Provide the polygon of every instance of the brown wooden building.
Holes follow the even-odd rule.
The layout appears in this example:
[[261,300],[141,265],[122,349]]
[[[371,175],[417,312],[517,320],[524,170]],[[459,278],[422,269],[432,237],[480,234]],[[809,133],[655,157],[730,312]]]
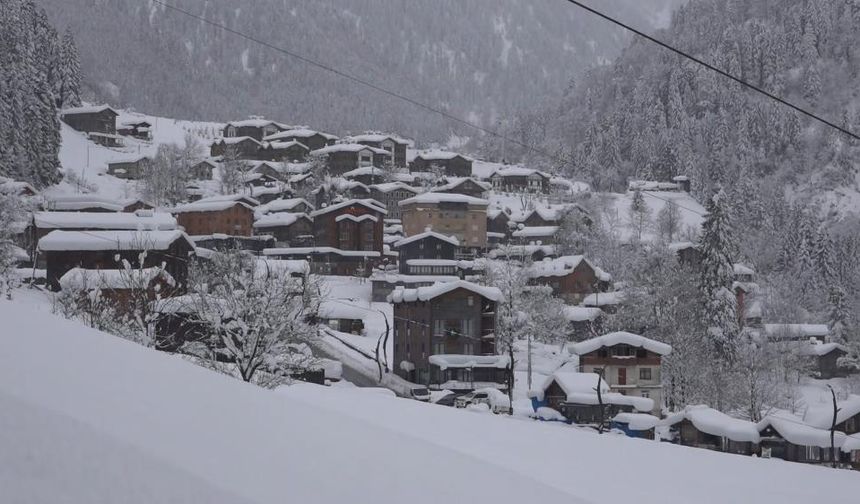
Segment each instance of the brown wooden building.
[[406,236],[423,233],[428,227],[437,232],[447,235],[454,235],[459,241],[462,247],[475,250],[487,248],[487,211],[488,201],[460,194],[436,193],[424,193],[413,197],[400,201],[403,229]]
[[265,142],[261,148],[259,154],[259,158],[271,161],[282,161],[296,163],[305,161],[310,151],[308,147],[301,143],[296,141],[273,141],[271,142]]
[[378,133],[366,133],[348,138],[347,140],[351,142],[381,149],[391,153],[393,165],[397,167],[407,167],[406,153],[409,142],[395,135],[390,135]]
[[470,177],[446,177],[441,180],[442,183],[431,190],[437,192],[455,194],[462,194],[478,198],[484,198],[491,187],[488,183],[482,182]]
[[550,176],[540,171],[521,167],[507,167],[496,170],[489,178],[495,190],[507,192],[513,192],[548,193],[550,188]]
[[261,216],[253,223],[254,233],[258,235],[270,235],[274,237],[276,242],[275,247],[303,247],[314,246],[315,239],[312,219],[305,213],[297,213],[277,212]]
[[261,159],[263,145],[257,140],[249,136],[244,136],[240,137],[227,137],[217,140],[211,144],[210,151],[210,157],[217,157],[233,152],[240,159],[256,160]]
[[319,150],[327,146],[334,145],[339,137],[326,133],[317,131],[307,128],[293,128],[266,136],[262,139],[267,142],[297,142],[308,148],[311,151]]
[[139,314],[148,307],[138,306],[142,303],[147,304],[158,299],[168,298],[182,291],[176,284],[175,280],[163,269],[157,266],[148,268],[116,269],[95,269],[73,268],[61,277],[59,281],[60,288],[65,291],[79,292],[81,296],[78,302],[86,304],[91,300],[89,293],[96,291],[121,315]]
[[254,139],[259,142],[266,136],[270,136],[276,133],[290,129],[289,126],[262,118],[256,117],[252,117],[245,120],[233,121],[226,124],[222,132],[223,137],[249,137]]
[[[501,300],[501,292],[495,288],[486,287],[464,281],[439,282],[431,286],[412,289],[395,289],[388,298],[394,305],[394,356],[395,372],[404,379],[436,388],[446,388],[450,390],[465,390],[487,386],[505,387],[506,366],[498,367],[502,360],[496,353],[495,340],[496,303]],[[485,356],[486,365],[482,365],[478,356]]]
[[119,115],[112,107],[105,105],[100,106],[80,107],[65,109],[59,113],[63,121],[75,130],[88,133],[93,133],[116,134],[116,119]]
[[146,156],[141,156],[126,160],[110,162],[107,165],[107,173],[121,179],[125,179],[136,180],[142,178],[151,165],[152,159]]
[[427,151],[417,155],[410,165],[410,172],[432,172],[437,169],[441,170],[446,176],[459,177],[470,177],[472,174],[472,160],[466,157],[456,153],[444,151]]
[[117,133],[121,135],[128,136],[143,140],[151,140],[152,138],[151,134],[152,128],[152,124],[146,121],[142,120],[138,121],[123,122],[117,129]]
[[376,184],[368,186],[371,192],[370,197],[383,203],[388,211],[388,217],[394,219],[401,219],[401,211],[399,202],[403,200],[419,194],[418,189],[402,182],[390,182],[386,183]]
[[382,204],[374,200],[367,199],[359,200],[354,199],[331,205],[324,208],[319,208],[310,214],[314,224],[314,234],[316,238],[316,246],[330,247],[342,250],[369,251],[383,252],[383,245],[382,238],[384,225],[383,221],[387,213]]
[[311,152],[311,155],[323,159],[325,162],[328,170],[331,175],[340,176],[347,172],[364,167],[382,167],[391,157],[390,153],[384,150],[359,144],[334,144]]
[[193,236],[219,234],[243,236],[251,236],[253,231],[254,215],[253,207],[241,201],[213,201],[201,200],[196,202],[178,206],[171,211],[176,217],[178,224],[183,227],[188,234]]
[[545,285],[551,287],[554,295],[562,299],[568,304],[575,305],[581,303],[587,295],[597,292],[606,292],[610,286],[611,276],[601,269],[594,266],[583,256],[564,256],[553,259],[547,259],[534,263],[529,271],[531,285]]
[[38,246],[41,253],[45,254],[48,285],[55,290],[60,288],[59,281],[68,271],[76,267],[87,269],[116,269],[126,261],[134,268],[147,268],[165,265],[164,269],[176,282],[177,286],[184,286],[187,281],[188,263],[194,252],[195,246],[182,231],[71,231],[55,230],[39,240]]

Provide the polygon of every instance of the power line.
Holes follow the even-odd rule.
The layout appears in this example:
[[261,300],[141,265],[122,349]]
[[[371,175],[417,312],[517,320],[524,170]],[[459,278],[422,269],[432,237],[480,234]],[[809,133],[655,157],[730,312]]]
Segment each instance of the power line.
[[818,115],[765,90],[729,73],[690,54],[674,47],[627,24],[615,18],[597,10],[577,0],[565,0],[568,2],[629,31],[681,56],[690,60],[733,81],[757,92],[819,122],[837,130],[846,135],[860,141],[860,136]]

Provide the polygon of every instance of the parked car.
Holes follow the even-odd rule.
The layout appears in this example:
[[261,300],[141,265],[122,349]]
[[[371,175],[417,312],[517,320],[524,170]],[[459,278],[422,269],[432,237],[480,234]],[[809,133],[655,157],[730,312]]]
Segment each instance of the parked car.
[[431,403],[451,407],[455,405],[455,401],[458,396],[454,393],[450,391],[444,391],[444,393],[441,393],[439,397],[434,400],[431,399]]
[[410,394],[411,398],[416,400],[425,402],[429,402],[431,397],[429,389],[425,387],[417,387],[410,389]]
[[482,388],[456,398],[454,403],[456,408],[464,408],[470,405],[477,404],[486,404],[492,412],[497,414],[510,412],[510,405],[508,397],[504,393],[497,389],[493,388]]

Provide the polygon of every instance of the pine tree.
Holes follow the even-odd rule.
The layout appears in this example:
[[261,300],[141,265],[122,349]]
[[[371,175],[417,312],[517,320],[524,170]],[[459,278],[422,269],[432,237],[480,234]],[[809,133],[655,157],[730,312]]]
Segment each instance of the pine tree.
[[737,253],[737,248],[727,198],[723,191],[719,190],[706,204],[707,215],[702,226],[702,234],[699,241],[699,248],[702,257],[699,286],[704,300],[703,317],[706,321],[718,356],[730,362],[734,356],[733,347],[738,330],[736,303],[732,289],[734,266],[733,258]]
[[64,108],[80,106],[81,102],[80,94],[81,90],[81,83],[80,64],[78,52],[71,30],[67,29],[62,39],[60,53],[61,57],[60,62],[60,77],[56,94],[57,102],[57,107]]

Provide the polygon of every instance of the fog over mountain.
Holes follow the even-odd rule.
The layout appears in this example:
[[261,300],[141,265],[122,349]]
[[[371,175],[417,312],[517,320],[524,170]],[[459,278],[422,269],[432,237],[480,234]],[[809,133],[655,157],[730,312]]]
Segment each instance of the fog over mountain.
[[[610,62],[630,41],[628,34],[562,0],[329,0],[169,0],[182,9],[379,84],[453,114],[493,127],[501,119],[559,96],[571,80],[596,65]],[[259,114],[287,122],[308,124],[342,133],[370,128],[393,129],[408,135],[438,139],[471,132],[398,101],[152,2],[136,0],[39,0],[58,25],[70,27],[80,47],[85,83],[93,98],[162,115],[192,119],[225,120]],[[614,0],[592,3],[638,26],[650,29],[667,24],[671,10],[682,0]]]

